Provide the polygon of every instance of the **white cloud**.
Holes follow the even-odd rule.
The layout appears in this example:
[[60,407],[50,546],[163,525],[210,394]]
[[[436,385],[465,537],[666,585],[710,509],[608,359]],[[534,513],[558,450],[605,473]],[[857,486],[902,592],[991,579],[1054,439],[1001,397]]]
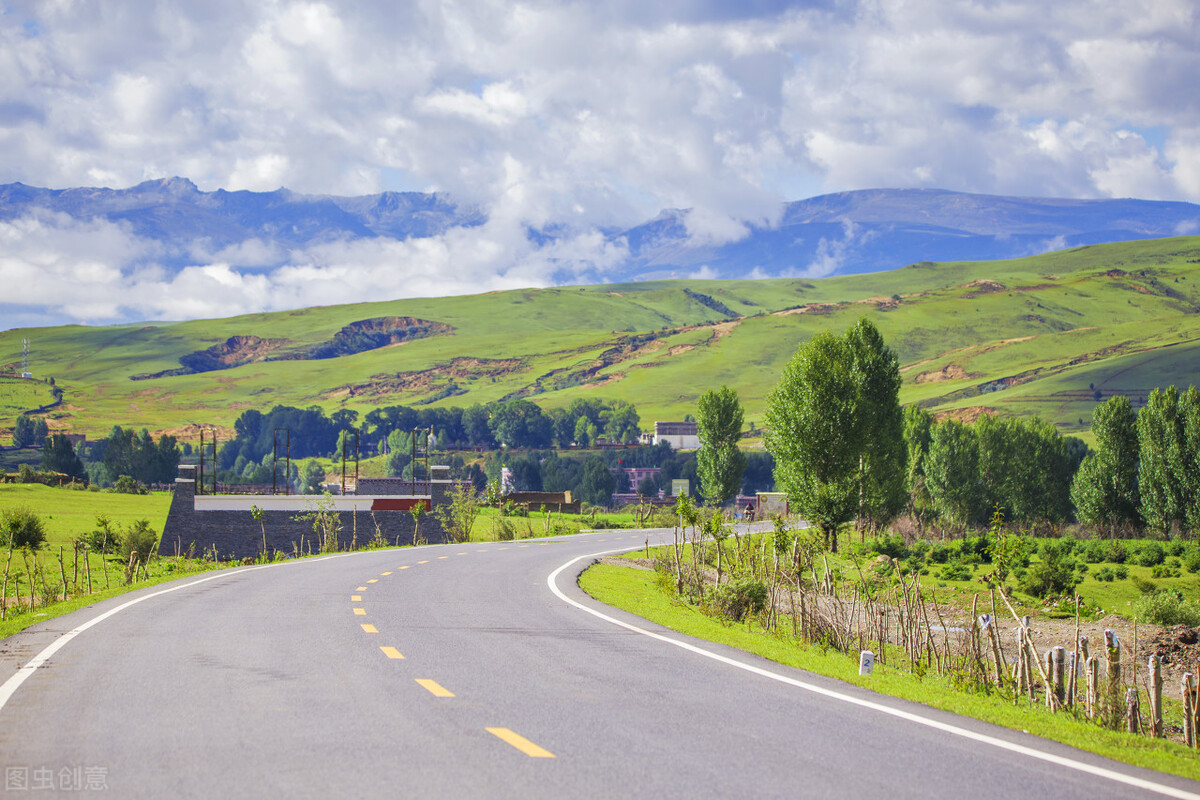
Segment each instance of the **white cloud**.
[[[1197,6],[1190,0],[1127,4],[1093,2],[870,0],[854,3],[514,3],[486,0],[376,4],[282,0],[259,3],[114,0],[102,3],[13,3],[0,16],[0,183],[18,180],[39,186],[131,185],[145,179],[183,174],[201,187],[353,194],[376,192],[401,175],[408,190],[439,189],[485,209],[497,225],[465,232],[469,245],[448,237],[405,255],[420,264],[434,264],[439,248],[473,265],[464,281],[549,280],[562,263],[524,243],[523,226],[566,225],[565,240],[583,244],[600,227],[634,226],[665,208],[687,208],[686,227],[699,244],[737,240],[749,225],[773,224],[781,201],[807,193],[887,186],[921,186],[990,193],[1200,200],[1200,42]],[[197,253],[197,263],[266,267],[276,256],[245,252]],[[1163,132],[1152,144],[1135,131],[1153,127]],[[189,281],[220,282],[199,271]],[[818,270],[838,258],[831,248]]]

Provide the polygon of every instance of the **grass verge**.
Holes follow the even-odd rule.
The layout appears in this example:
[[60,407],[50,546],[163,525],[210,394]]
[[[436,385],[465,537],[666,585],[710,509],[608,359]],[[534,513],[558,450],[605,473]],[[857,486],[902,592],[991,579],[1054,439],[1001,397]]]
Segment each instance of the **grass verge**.
[[741,649],[786,665],[831,677],[885,694],[1026,732],[1122,762],[1200,781],[1200,761],[1193,751],[1179,744],[1106,730],[1066,712],[1051,714],[1044,707],[1022,700],[1015,704],[1007,697],[995,692],[987,694],[962,691],[952,687],[950,679],[928,674],[922,677],[877,664],[873,676],[864,677],[857,674],[857,661],[828,648],[804,645],[784,636],[753,629],[750,625],[718,621],[665,594],[656,586],[653,571],[598,563],[584,572],[579,586],[598,600],[687,635]]

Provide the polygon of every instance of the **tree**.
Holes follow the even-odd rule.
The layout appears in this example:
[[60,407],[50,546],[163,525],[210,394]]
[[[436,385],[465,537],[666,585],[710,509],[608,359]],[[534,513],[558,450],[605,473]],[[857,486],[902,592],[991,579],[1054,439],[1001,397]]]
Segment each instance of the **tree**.
[[584,464],[580,486],[580,493],[581,499],[593,505],[606,506],[610,504],[616,484],[615,477],[601,458],[591,457]]
[[905,487],[908,496],[909,510],[922,532],[928,515],[932,510],[932,506],[926,480],[926,461],[932,437],[933,418],[928,412],[914,404],[906,406],[903,411],[903,435],[906,451]]
[[490,422],[491,429],[496,440],[503,444],[513,448],[530,448],[549,447],[552,441],[552,425],[550,420],[538,406],[527,400],[515,400],[507,403],[499,404],[494,408]]
[[479,403],[464,410],[461,419],[461,424],[468,444],[474,447],[492,448],[496,445],[489,426],[489,414],[486,408]]
[[1071,496],[1078,518],[1086,524],[1107,528],[1110,533],[1122,526],[1140,526],[1139,508],[1140,496],[1138,485],[1138,440],[1137,417],[1128,398],[1122,395],[1114,395],[1093,410],[1091,429],[1096,439],[1096,452],[1085,457],[1072,483]]
[[933,507],[952,524],[967,525],[979,518],[984,507],[979,479],[979,445],[974,429],[956,420],[948,419],[934,426],[924,468],[927,486]]
[[1180,394],[1174,385],[1165,390],[1155,389],[1138,415],[1139,461],[1138,485],[1141,497],[1141,511],[1147,525],[1161,532],[1168,532],[1173,526],[1185,524],[1187,484],[1186,463],[1195,458],[1185,452],[1185,422],[1180,416]]
[[43,448],[42,468],[49,471],[62,473],[78,479],[86,479],[87,472],[81,460],[78,456],[70,440],[64,434],[53,434],[47,441]]
[[314,459],[310,459],[305,464],[303,474],[303,494],[319,494],[322,490],[322,485],[325,479],[326,475],[324,468]]
[[847,332],[845,338],[852,357],[852,363],[859,389],[859,422],[865,433],[859,458],[859,501],[857,514],[864,537],[867,529],[878,530],[884,527],[900,513],[906,502],[904,462],[906,455],[903,433],[903,416],[899,400],[900,379],[898,358],[886,344],[876,327],[864,317]]
[[718,390],[708,390],[699,397],[697,408],[697,429],[701,445],[697,453],[697,462],[702,494],[709,503],[720,506],[730,501],[738,492],[747,463],[746,455],[739,448],[744,417],[742,408],[736,391],[724,385]]
[[786,492],[801,514],[819,527],[827,543],[836,551],[836,534],[839,526],[852,518],[858,506],[858,485],[859,463],[866,432],[861,424],[859,387],[846,341],[826,330],[799,347],[785,368],[781,380],[768,397],[765,445],[776,461],[775,476],[777,486]]

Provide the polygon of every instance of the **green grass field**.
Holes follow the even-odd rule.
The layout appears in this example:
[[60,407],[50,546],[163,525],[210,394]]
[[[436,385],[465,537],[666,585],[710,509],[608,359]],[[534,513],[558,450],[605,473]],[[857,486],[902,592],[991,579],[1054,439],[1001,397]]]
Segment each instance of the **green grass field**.
[[[937,411],[986,408],[1009,414],[1040,414],[1072,432],[1087,427],[1096,390],[1142,396],[1155,385],[1200,383],[1200,262],[1200,236],[1082,247],[1013,261],[918,264],[890,272],[819,279],[685,280],[499,292],[473,296],[363,303],[211,320],[102,327],[65,326],[0,332],[0,365],[19,361],[22,338],[33,340],[32,371],[40,378],[54,377],[65,392],[64,404],[47,414],[51,426],[102,437],[115,423],[194,439],[199,425],[229,429],[242,410],[283,404],[364,411],[387,404],[468,405],[521,396],[555,408],[582,396],[626,400],[638,406],[644,425],[689,414],[702,390],[723,383],[738,389],[750,420],[761,424],[766,398],[796,346],[823,329],[843,330],[863,315],[873,319],[897,353],[904,369],[903,402],[919,402]],[[288,340],[292,349],[321,343],[352,321],[386,316],[409,316],[446,323],[453,332],[325,360],[264,361],[212,372],[135,380],[131,377],[180,367],[179,358],[240,334]],[[0,428],[11,427],[17,412],[39,398],[18,393],[44,384],[15,387],[8,406],[0,402]],[[744,317],[727,320],[684,291],[709,295]]]
[[[1052,714],[1041,705],[1022,700],[1015,703],[997,693],[988,694],[959,691],[952,687],[949,679],[930,674],[920,677],[883,665],[877,665],[872,676],[858,676],[856,659],[828,649],[802,645],[787,636],[758,630],[752,625],[719,621],[673,599],[658,588],[652,571],[602,564],[590,568],[581,575],[580,587],[597,599],[684,634],[742,649],[783,664],[825,675],[879,692],[1031,733],[1116,760],[1200,780],[1200,764],[1192,750],[1177,743],[1109,731],[1065,713]],[[1178,724],[1182,718],[1178,703],[1164,706],[1166,724]]]

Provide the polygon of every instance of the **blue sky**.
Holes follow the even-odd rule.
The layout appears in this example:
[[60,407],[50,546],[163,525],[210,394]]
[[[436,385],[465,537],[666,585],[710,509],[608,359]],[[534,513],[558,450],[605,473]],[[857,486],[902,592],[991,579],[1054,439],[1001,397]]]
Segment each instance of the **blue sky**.
[[[689,231],[700,240],[725,242],[778,218],[780,202],[833,191],[882,187],[931,187],[998,194],[1200,200],[1200,31],[1195,0],[1116,3],[1100,0],[1021,1],[705,2],[312,2],[0,0],[0,181],[52,187],[132,185],[147,179],[183,175],[205,190],[289,188],[307,193],[364,194],[386,189],[443,190],[486,209],[492,219],[467,241],[446,241],[416,256],[452,290],[545,283],[544,260],[523,242],[522,230],[553,223],[575,234],[575,250],[599,247],[596,229],[638,224],[664,208],[690,208]],[[0,240],[0,279],[7,286],[17,260],[69,258],[45,253],[57,237],[35,226],[5,225]],[[128,280],[116,231],[95,230],[96,246],[71,241]],[[15,303],[53,303],[45,293]],[[147,316],[170,316],[169,310],[145,306]],[[75,317],[103,321],[97,309]]]

